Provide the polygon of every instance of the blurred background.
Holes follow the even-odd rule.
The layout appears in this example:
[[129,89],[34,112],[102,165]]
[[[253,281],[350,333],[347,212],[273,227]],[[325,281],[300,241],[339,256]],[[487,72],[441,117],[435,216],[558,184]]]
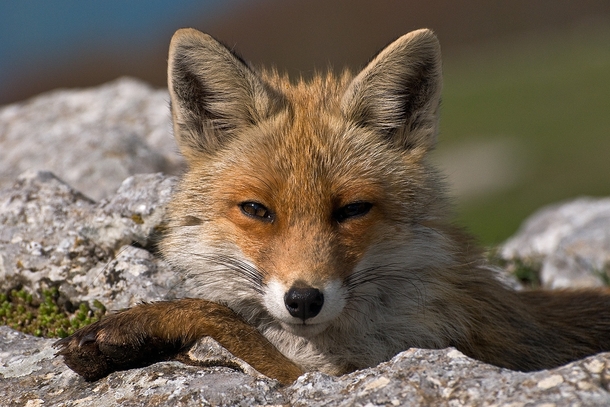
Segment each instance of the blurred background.
[[388,42],[412,29],[426,27],[434,29],[442,43],[445,75],[440,142],[434,157],[445,170],[457,201],[457,218],[486,244],[499,243],[516,231],[522,220],[541,206],[578,196],[610,196],[610,0],[470,0],[466,1],[328,0],[183,0],[169,1],[147,0],[88,2],[73,0],[0,1],[0,106],[19,101],[51,89],[94,86],[125,75],[137,77],[159,87],[165,87],[167,49],[170,37],[177,28],[189,26],[206,31],[238,51],[255,65],[275,66],[295,78],[309,76],[316,70],[351,68],[356,70]]

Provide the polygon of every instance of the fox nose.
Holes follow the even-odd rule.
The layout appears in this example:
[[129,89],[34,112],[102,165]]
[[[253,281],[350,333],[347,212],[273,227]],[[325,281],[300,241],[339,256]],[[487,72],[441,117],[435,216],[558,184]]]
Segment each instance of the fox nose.
[[285,294],[284,299],[285,305],[289,313],[294,317],[302,319],[304,321],[307,319],[312,318],[319,314],[324,302],[324,296],[319,290],[311,287],[293,287]]

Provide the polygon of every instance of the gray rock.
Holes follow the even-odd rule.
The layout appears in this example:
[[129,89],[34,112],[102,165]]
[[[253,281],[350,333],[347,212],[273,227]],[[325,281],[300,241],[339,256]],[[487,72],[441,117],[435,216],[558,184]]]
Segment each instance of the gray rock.
[[530,373],[517,372],[486,365],[465,356],[457,350],[451,348],[443,350],[412,349],[401,353],[388,362],[338,378],[312,373],[304,375],[287,390],[291,400],[291,405],[298,406],[320,405],[351,406],[385,405],[390,406],[460,406],[479,405],[483,406],[504,405],[525,406],[535,402],[558,406],[577,405],[595,406],[610,405],[610,395],[604,381],[609,377],[610,354],[600,355],[553,370]]
[[60,90],[44,94],[21,103],[0,107],[0,188],[11,183],[14,178],[26,170],[47,170],[53,172],[86,195],[97,200],[108,196],[115,191],[121,181],[133,174],[161,172],[174,175],[183,165],[171,135],[171,123],[169,111],[169,97],[166,90],[157,90],[135,79],[123,78],[95,88],[76,90]]
[[176,362],[166,362],[143,368],[114,373],[95,383],[86,382],[75,373],[65,367],[60,358],[55,357],[54,340],[34,338],[0,326],[0,404],[4,406],[200,406],[243,406],[285,404],[286,399],[278,390],[278,383],[269,379],[257,378],[225,367],[195,367]]
[[22,286],[31,291],[39,291],[56,285],[74,303],[99,299],[111,310],[132,306],[140,302],[167,298],[179,285],[177,277],[162,260],[146,249],[152,242],[164,216],[166,205],[176,179],[159,174],[137,175],[126,179],[113,197],[96,204],[48,172],[27,172],[18,178],[11,187],[0,191],[0,222],[3,226],[0,232],[0,291]]
[[556,406],[610,406],[610,395],[607,383],[610,379],[610,354],[597,355],[554,370],[531,373],[516,372],[487,365],[469,358],[454,349],[436,350],[413,349],[403,352],[388,362],[340,377],[334,377],[318,373],[307,373],[290,386],[281,388],[276,381],[243,373],[240,368],[188,366],[178,362],[164,362],[138,369],[116,372],[94,383],[88,383],[64,366],[59,358],[54,357],[53,340],[34,338],[14,331],[6,327],[0,327],[0,399],[8,406],[83,405],[88,406],[237,406],[272,405],[312,406],[419,406],[423,405],[446,406],[474,405],[489,406],[505,405],[522,406],[545,403]]
[[504,244],[500,252],[503,258],[509,260],[520,259],[528,262],[541,264],[540,278],[543,285],[548,288],[583,287],[603,286],[610,276],[610,198],[597,199],[583,198],[571,202],[549,206],[533,214],[523,225],[516,235]]

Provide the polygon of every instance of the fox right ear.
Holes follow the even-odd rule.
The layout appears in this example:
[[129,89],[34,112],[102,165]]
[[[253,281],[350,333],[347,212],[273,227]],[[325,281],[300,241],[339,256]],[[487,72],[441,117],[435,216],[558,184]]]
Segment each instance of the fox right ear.
[[169,51],[168,74],[168,86],[170,94],[175,137],[182,153],[189,160],[203,153],[213,153],[231,137],[237,129],[255,124],[270,113],[271,103],[270,90],[246,64],[223,45],[210,36],[194,29],[179,29],[172,38]]
[[346,117],[358,125],[375,129],[397,147],[408,150],[418,147],[427,150],[434,146],[438,128],[438,114],[442,84],[441,59],[439,42],[431,30],[421,29],[409,33],[399,38],[385,48],[355,77],[342,98],[341,106]]

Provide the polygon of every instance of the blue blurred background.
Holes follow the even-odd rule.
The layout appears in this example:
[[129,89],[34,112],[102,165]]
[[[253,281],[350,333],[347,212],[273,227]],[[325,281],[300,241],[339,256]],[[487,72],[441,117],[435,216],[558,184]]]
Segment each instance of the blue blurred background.
[[[212,0],[200,1],[193,0],[169,1],[150,0],[144,1],[130,1],[110,0],[99,2],[87,2],[76,0],[47,1],[43,0],[0,1],[0,90],[0,104],[14,101],[42,91],[60,86],[70,87],[97,84],[118,75],[130,74],[153,78],[158,82],[155,74],[146,72],[162,70],[164,61],[153,55],[166,46],[172,33],[178,27],[202,23],[229,8],[231,1]],[[155,66],[146,66],[153,59]]]
[[12,103],[55,88],[94,86],[124,75],[136,76],[158,87],[165,87],[166,54],[170,37],[177,28],[191,26],[210,33],[238,51],[256,65],[273,65],[295,77],[309,77],[315,70],[338,69],[347,66],[356,69],[389,41],[415,28],[428,27],[436,31],[443,47],[445,83],[438,161],[445,167],[458,198],[458,218],[486,243],[496,243],[511,235],[526,216],[542,205],[580,195],[610,196],[610,0],[472,0],[457,2],[450,0],[423,1],[307,0],[186,0],[170,1],[148,0],[88,2],[73,0],[0,0],[0,105]]

